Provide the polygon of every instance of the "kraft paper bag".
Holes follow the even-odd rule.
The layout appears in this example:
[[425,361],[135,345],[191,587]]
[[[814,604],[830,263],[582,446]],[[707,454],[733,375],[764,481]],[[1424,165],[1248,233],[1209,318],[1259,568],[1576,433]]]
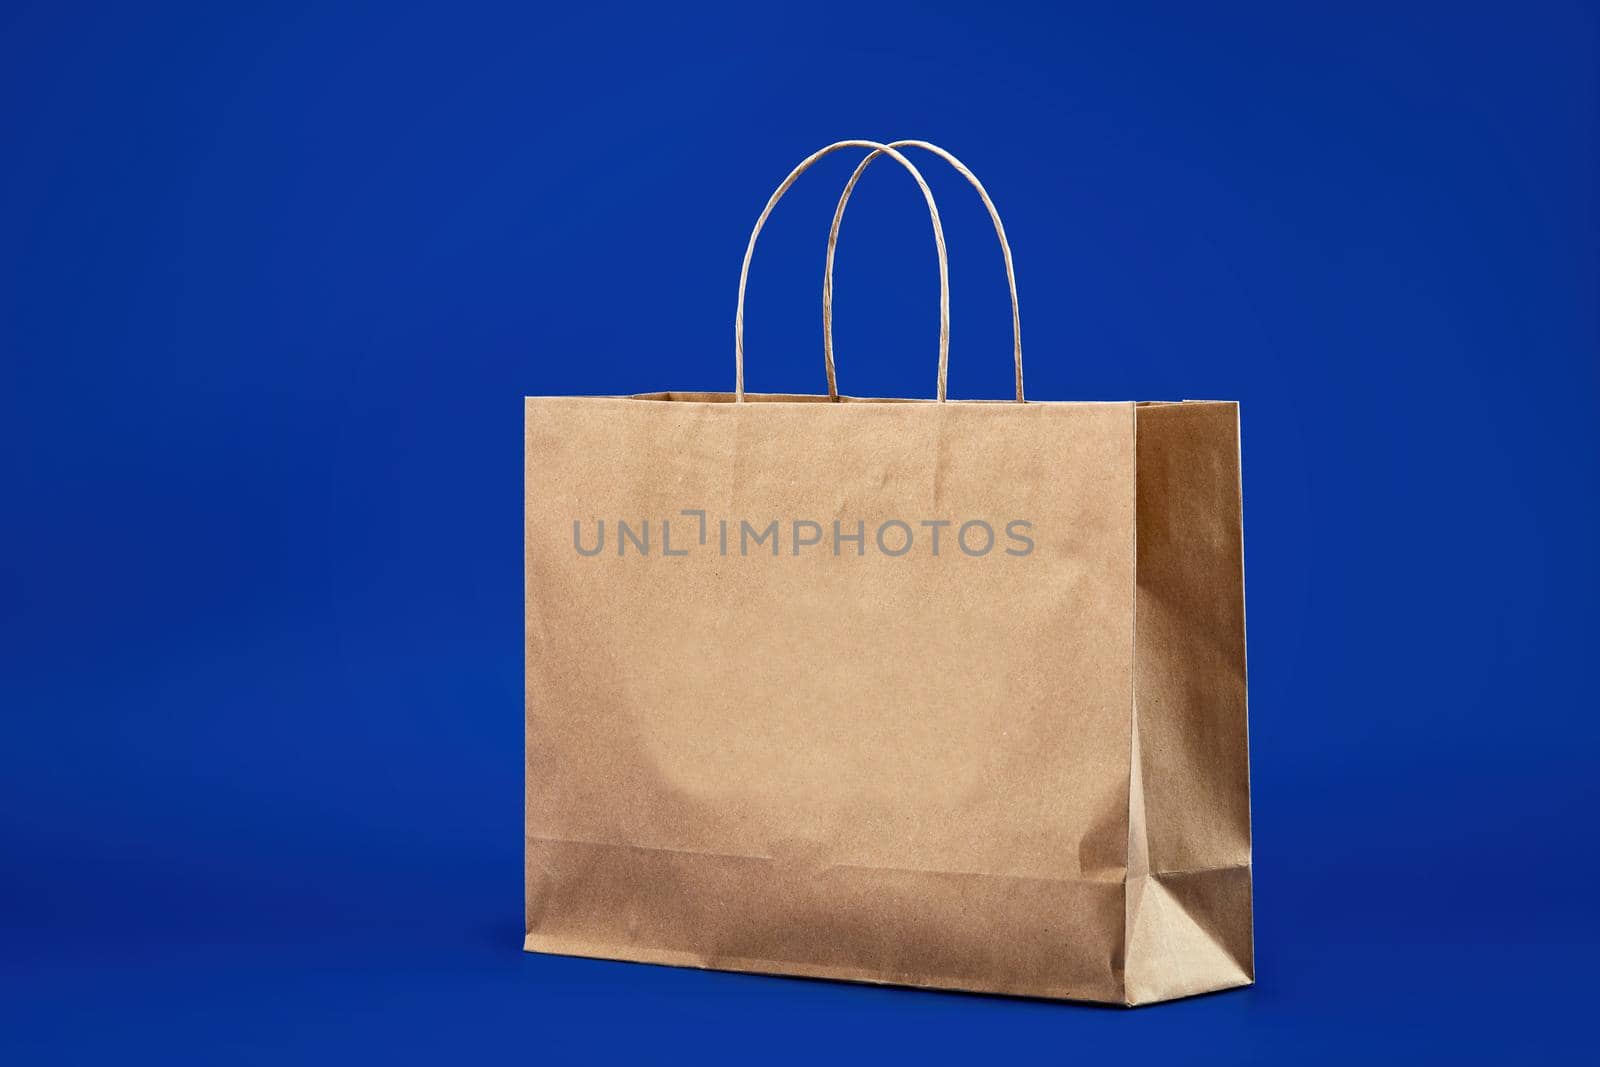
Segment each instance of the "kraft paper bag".
[[533,952],[1135,1005],[1253,982],[1238,406],[1232,403],[1025,403],[1016,331],[1017,402],[947,402],[948,293],[937,210],[920,173],[892,146],[856,140],[829,146],[800,164],[768,202],[744,259],[777,199],[815,158],[852,145],[892,158],[913,174],[929,205],[942,271],[940,366],[936,401],[874,401],[838,395],[829,337],[827,397],[744,393],[741,277],[734,393],[526,399],[526,945]]

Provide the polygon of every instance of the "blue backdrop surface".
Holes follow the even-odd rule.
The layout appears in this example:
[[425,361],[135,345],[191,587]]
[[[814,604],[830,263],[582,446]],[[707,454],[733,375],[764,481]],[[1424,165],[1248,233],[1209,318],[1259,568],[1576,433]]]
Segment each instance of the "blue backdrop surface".
[[[5,738],[0,763],[0,1051],[10,1063],[154,1056],[165,1062],[426,1061],[677,1054],[736,1063],[757,1048],[778,1058],[1010,1056],[1107,1063],[1509,1056],[1577,1041],[1595,971],[1595,641],[1600,295],[1600,19],[1585,4],[1030,6],[987,4],[504,5],[105,5],[11,2],[0,15],[0,455],[6,486],[0,580]],[[1259,985],[1137,1012],[529,956],[521,954],[521,396],[732,388],[732,308],[743,241],[770,189],[802,155],[839,137],[924,138],[949,146],[986,179],[1015,245],[1032,398],[1238,398],[1243,407]],[[880,165],[862,181],[841,249],[837,297],[842,386],[855,395],[930,395],[935,372],[936,284],[923,204],[902,172]],[[751,389],[821,390],[818,302],[827,217],[851,161],[821,163],[774,215],[754,266],[748,315]],[[953,397],[1006,397],[1010,380],[1006,287],[985,214],[961,179],[929,162],[954,257]]]

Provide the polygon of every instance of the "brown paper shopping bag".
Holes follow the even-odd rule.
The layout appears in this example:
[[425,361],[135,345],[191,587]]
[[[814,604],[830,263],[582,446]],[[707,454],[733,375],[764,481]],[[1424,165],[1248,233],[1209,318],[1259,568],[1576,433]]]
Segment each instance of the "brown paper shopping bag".
[[895,147],[853,140],[826,147],[799,165],[767,203],[745,257],[782,192],[818,157],[847,146],[890,157],[913,174],[929,204],[940,261],[942,323],[936,401],[888,402],[838,396],[828,339],[829,396],[749,395],[743,387],[741,275],[734,393],[526,399],[526,949],[624,960],[1134,1004],[1251,983],[1253,977],[1239,442],[1235,403],[1025,403],[1015,321],[1016,402],[947,402],[948,299],[938,212],[920,174]]

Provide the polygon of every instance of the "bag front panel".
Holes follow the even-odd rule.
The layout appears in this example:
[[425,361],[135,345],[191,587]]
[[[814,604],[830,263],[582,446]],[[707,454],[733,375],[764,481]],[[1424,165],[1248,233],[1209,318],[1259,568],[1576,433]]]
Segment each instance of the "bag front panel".
[[1129,404],[724,403],[626,399],[530,398],[526,404],[527,746],[528,924],[530,947],[598,955],[1004,991],[1116,998],[1123,939],[1134,631],[1135,416]]

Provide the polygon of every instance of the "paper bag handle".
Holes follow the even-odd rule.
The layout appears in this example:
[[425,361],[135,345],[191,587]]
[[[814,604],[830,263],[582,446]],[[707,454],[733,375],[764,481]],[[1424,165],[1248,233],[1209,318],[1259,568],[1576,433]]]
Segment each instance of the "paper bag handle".
[[[866,156],[857,167],[844,188],[837,205],[829,235],[822,295],[825,363],[830,400],[839,400],[832,333],[832,289],[837,238],[845,210],[855,186],[869,165],[888,150],[915,147],[931,152],[943,159],[972,184],[989,213],[1002,251],[1011,300],[1015,386],[1015,398],[1018,403],[1026,402],[1024,395],[1020,317],[1012,254],[1000,215],[982,183],[960,160],[941,147],[919,140],[898,140]],[[941,360],[938,400],[945,401],[946,363]]]
[[[752,230],[742,264],[735,321],[736,402],[745,402],[743,336],[744,306],[749,269],[758,236],[776,204],[800,176],[819,159],[843,148],[858,147],[873,149],[870,159],[884,154],[899,163],[915,178],[927,204],[933,228],[940,275],[940,321],[937,396],[940,401],[945,400],[948,360],[949,316],[948,265],[941,220],[931,191],[918,169],[893,147],[879,142],[864,140],[844,140],[828,145],[809,156],[796,166],[772,194]],[[831,355],[828,364],[832,386]]]

